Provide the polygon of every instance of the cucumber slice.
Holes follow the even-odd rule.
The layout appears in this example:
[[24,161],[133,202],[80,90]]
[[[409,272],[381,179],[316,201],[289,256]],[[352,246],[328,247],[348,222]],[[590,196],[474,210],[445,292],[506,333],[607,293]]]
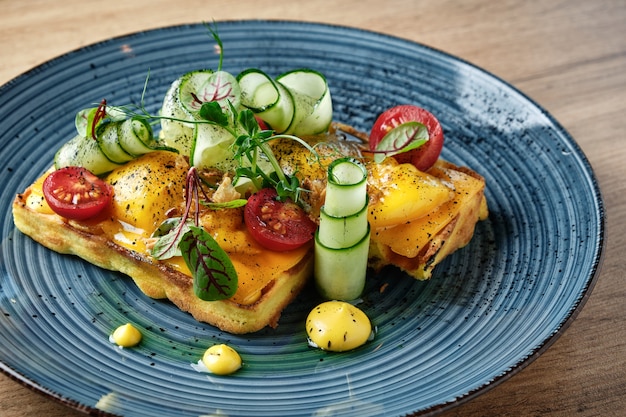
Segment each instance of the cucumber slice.
[[364,232],[368,226],[368,205],[369,199],[367,198],[361,210],[349,216],[333,216],[329,214],[324,207],[321,208],[320,215],[320,226],[318,230],[319,235],[318,239],[326,247],[334,249],[348,248],[353,246],[359,242],[363,237]]
[[[78,135],[89,137],[91,137],[92,133],[90,129],[91,123],[92,123],[96,112],[99,108],[89,108],[78,111],[75,117],[75,126]],[[106,106],[106,119],[113,122],[123,120],[126,118],[126,113],[118,107],[112,106]]]
[[97,133],[97,141],[98,145],[107,158],[113,162],[120,164],[126,163],[134,158],[134,157],[123,149],[120,143],[120,137],[118,133],[118,128],[122,122],[104,122],[98,126]]
[[96,112],[97,108],[90,108],[81,110],[76,114],[75,119],[75,127],[78,135],[85,136],[90,136],[91,132],[87,132],[87,128],[90,123],[90,120],[93,120],[95,112]]
[[111,171],[121,165],[114,162],[107,158],[101,149],[96,140],[79,135],[77,135],[60,148],[55,155],[54,162],[57,169],[68,166],[81,166],[87,169],[97,176]]
[[182,155],[190,155],[193,144],[194,132],[194,124],[182,122],[185,120],[193,120],[192,114],[181,104],[179,91],[182,78],[178,78],[172,83],[165,96],[160,114],[164,117],[161,121],[161,129],[160,136],[161,142],[165,145],[178,150]]
[[118,124],[118,133],[119,143],[122,149],[133,157],[137,157],[158,149],[150,124],[145,119],[131,118]]
[[350,216],[361,211],[364,202],[367,198],[367,170],[363,165],[354,158],[347,157],[337,159],[330,164],[328,168],[328,182],[327,180],[325,203],[324,208],[329,215],[337,217],[346,216]]
[[231,132],[223,127],[214,124],[200,123],[195,126],[193,145],[190,156],[190,160],[192,165],[199,168],[217,168],[221,170],[229,170],[235,166],[234,154],[231,146],[235,139]]
[[243,106],[248,108],[269,125],[277,133],[284,133],[291,124],[292,124],[295,112],[294,105],[294,100],[290,92],[281,84],[276,82],[270,77],[262,71],[257,69],[248,69],[238,75],[237,80],[241,88],[241,102]]
[[327,298],[346,301],[358,298],[364,288],[368,261],[370,228],[367,218],[368,201],[367,190],[367,171],[364,165],[355,159],[346,157],[335,160],[329,165],[325,202],[321,211],[320,224],[315,237],[315,250],[314,275],[317,288],[321,295]]
[[300,69],[285,73],[277,77],[276,81],[286,87],[291,93],[294,99],[295,114],[293,120],[286,133],[300,136],[315,135],[327,131],[332,121],[332,101],[326,78],[320,73],[316,71],[308,69]]
[[318,292],[326,299],[348,301],[357,299],[362,293],[365,286],[365,279],[367,272],[367,264],[370,242],[370,228],[368,224],[364,235],[360,241],[350,247],[336,249],[325,246],[319,239],[319,228],[315,238],[315,256],[314,261],[315,281]]
[[[224,111],[230,112],[231,105],[238,109],[241,102],[241,90],[236,78],[229,73],[224,71],[199,70],[187,73],[173,82],[165,96],[161,111],[162,116],[160,138],[164,145],[177,150],[184,155],[189,155],[192,161],[196,158],[191,156],[196,145],[196,135],[205,136],[204,128],[198,129],[197,115],[203,103],[213,101],[218,102]],[[199,148],[204,148],[205,142],[201,139]],[[200,161],[204,158],[196,154]]]

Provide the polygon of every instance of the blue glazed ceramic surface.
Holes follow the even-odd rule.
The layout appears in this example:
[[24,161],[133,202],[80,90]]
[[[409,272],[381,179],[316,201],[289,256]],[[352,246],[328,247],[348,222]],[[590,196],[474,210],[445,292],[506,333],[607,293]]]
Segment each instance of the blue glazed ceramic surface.
[[[37,67],[0,88],[0,202],[2,211],[0,261],[0,369],[23,383],[79,409],[128,416],[374,416],[431,415],[484,392],[524,367],[555,341],[581,309],[597,278],[604,238],[604,208],[596,179],[581,149],[550,115],[510,85],[463,61],[422,45],[366,31],[325,25],[272,21],[218,22],[225,53],[224,69],[234,73],[253,66],[273,75],[305,66],[326,74],[333,96],[336,119],[367,131],[382,110],[399,103],[416,103],[431,110],[441,120],[446,138],[443,158],[472,168],[486,177],[490,216],[478,226],[472,243],[443,261],[429,282],[418,282],[392,269],[371,277],[361,306],[379,329],[375,341],[350,353],[330,354],[308,348],[303,323],[308,312],[318,300],[306,292],[285,311],[278,328],[244,336],[229,335],[197,322],[165,301],[146,299],[128,277],[93,267],[77,258],[50,252],[15,230],[10,212],[11,200],[49,167],[56,149],[73,135],[75,112],[105,98],[112,104],[138,103],[146,76],[151,72],[145,103],[155,113],[170,82],[184,72],[218,65],[211,37],[202,25],[172,27],[120,37],[75,51]],[[245,364],[237,374],[224,378],[195,371],[192,366],[208,346],[226,342],[240,352]],[[143,330],[144,340],[138,348],[120,350],[107,340],[114,327],[130,321]]]

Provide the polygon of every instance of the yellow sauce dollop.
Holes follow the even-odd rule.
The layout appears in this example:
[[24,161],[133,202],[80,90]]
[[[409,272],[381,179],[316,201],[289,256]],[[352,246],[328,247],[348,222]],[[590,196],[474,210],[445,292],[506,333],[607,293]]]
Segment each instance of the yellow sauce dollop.
[[309,314],[306,321],[306,329],[310,344],[321,349],[329,351],[340,352],[351,350],[356,348],[366,343],[372,337],[372,328],[370,320],[363,311],[349,303],[340,301],[327,301],[314,308]]
[[131,347],[135,346],[140,343],[142,339],[142,335],[140,331],[131,324],[127,322],[127,324],[121,326],[116,329],[111,336],[111,341],[122,347]]
[[202,360],[203,363],[210,372],[217,375],[228,375],[233,373],[242,367],[242,361],[240,355],[230,346],[223,344],[218,344],[210,347],[204,354]]

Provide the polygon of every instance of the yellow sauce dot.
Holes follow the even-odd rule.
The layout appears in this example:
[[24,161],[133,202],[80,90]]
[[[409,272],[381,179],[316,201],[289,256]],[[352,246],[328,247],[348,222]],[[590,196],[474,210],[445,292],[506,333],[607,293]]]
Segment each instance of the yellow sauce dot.
[[132,347],[138,345],[142,339],[142,335],[141,332],[129,323],[128,323],[119,327],[113,332],[112,337],[112,341],[118,345],[122,347]]
[[306,321],[306,330],[311,344],[324,350],[339,352],[352,350],[366,343],[372,334],[372,328],[370,320],[362,310],[346,302],[338,301],[329,301],[321,304],[314,308],[309,314]]
[[240,355],[232,348],[224,344],[219,344],[211,347],[204,353],[202,361],[209,371],[218,375],[227,375],[235,372],[242,367],[242,361]]

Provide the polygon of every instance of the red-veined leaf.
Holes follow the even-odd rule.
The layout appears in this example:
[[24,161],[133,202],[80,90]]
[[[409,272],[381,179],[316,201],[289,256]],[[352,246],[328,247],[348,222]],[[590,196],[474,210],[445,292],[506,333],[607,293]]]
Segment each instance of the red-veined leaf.
[[238,284],[237,272],[226,252],[222,249],[208,232],[201,227],[191,226],[189,231],[183,237],[179,245],[183,257],[194,278],[194,293],[201,299],[207,301],[213,301],[230,298],[235,294]]

